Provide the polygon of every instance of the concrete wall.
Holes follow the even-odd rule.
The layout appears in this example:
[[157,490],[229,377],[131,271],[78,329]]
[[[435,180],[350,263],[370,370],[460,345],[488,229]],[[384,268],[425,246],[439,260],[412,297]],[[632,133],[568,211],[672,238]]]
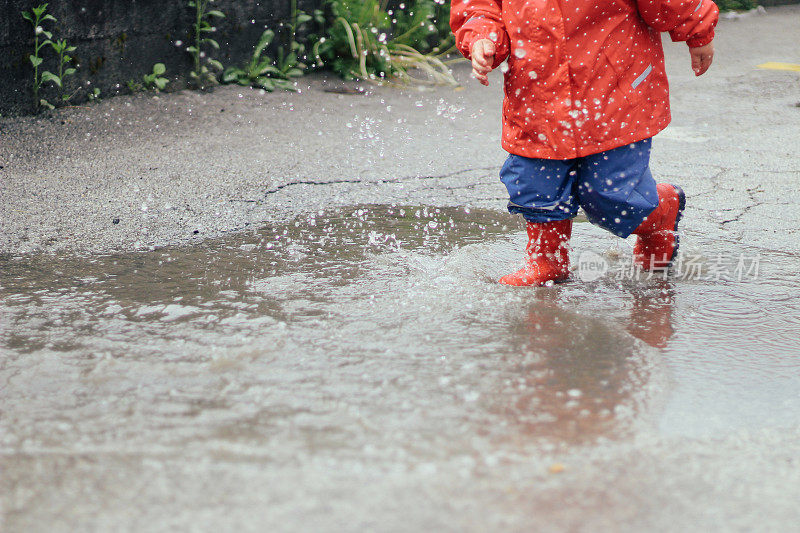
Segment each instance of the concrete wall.
[[[126,82],[131,79],[141,83],[143,73],[149,73],[156,62],[165,63],[170,84],[167,90],[185,87],[192,64],[191,56],[184,50],[189,40],[194,9],[188,7],[186,0],[50,0],[48,11],[59,20],[56,24],[48,23],[45,28],[54,32],[54,38],[64,38],[78,48],[73,55],[78,65],[77,74],[68,79],[67,91],[79,90],[72,103],[86,100],[89,88],[99,87],[102,97],[128,91]],[[21,12],[39,4],[39,0],[0,0],[0,115],[19,114],[32,111],[32,69],[28,57],[34,45],[31,25],[21,17]],[[266,26],[279,32],[279,22],[289,20],[291,0],[218,0],[213,7],[226,13],[227,18],[217,23],[218,31],[214,36],[222,47],[212,55],[226,66],[244,61],[250,54],[255,43]],[[299,7],[308,11],[321,5],[321,0],[298,0]],[[56,68],[49,50],[44,67],[51,70]],[[58,94],[49,87],[42,96],[55,100]],[[179,40],[183,45],[175,46]]]
[[[54,38],[65,38],[78,48],[74,55],[78,68],[77,74],[68,79],[67,92],[78,90],[72,104],[87,100],[88,90],[95,87],[101,89],[101,98],[128,91],[127,80],[141,82],[143,74],[151,72],[153,64],[163,61],[167,68],[166,76],[172,80],[167,90],[176,90],[187,86],[188,73],[192,67],[191,57],[184,49],[190,40],[193,9],[183,0],[50,0],[49,11],[59,22],[45,26],[54,32]],[[0,115],[27,113],[33,111],[32,70],[28,58],[33,46],[32,27],[20,16],[21,12],[39,4],[41,0],[0,0]],[[280,34],[279,24],[290,17],[291,0],[217,0],[213,7],[226,13],[227,18],[217,23],[218,31],[214,36],[222,48],[212,55],[227,66],[245,61],[264,28],[268,27]],[[299,7],[309,12],[322,4],[322,0],[298,0]],[[50,100],[58,99],[58,93],[49,85],[41,95]],[[762,5],[795,3],[799,0],[761,0]],[[51,53],[43,66],[47,69],[55,68]],[[402,0],[390,0],[389,5],[395,7]],[[184,44],[179,47],[175,45],[179,40]]]

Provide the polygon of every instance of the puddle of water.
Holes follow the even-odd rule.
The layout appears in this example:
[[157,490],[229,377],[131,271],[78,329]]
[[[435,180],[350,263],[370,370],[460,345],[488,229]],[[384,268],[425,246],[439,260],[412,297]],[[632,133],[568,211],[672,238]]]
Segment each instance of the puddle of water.
[[[313,214],[296,220],[196,246],[99,257],[42,256],[0,257],[0,392],[5,416],[0,420],[0,447],[6,451],[65,450],[224,450],[298,461],[321,451],[366,461],[381,457],[408,463],[458,457],[478,469],[506,457],[627,435],[642,425],[667,433],[693,434],[800,422],[797,327],[800,322],[796,284],[789,260],[776,254],[766,259],[759,278],[735,283],[673,279],[616,279],[610,273],[594,281],[520,290],[498,285],[495,280],[518,264],[524,237],[517,219],[491,210],[419,207],[361,206]],[[573,258],[583,250],[603,250],[612,267],[627,259],[625,244],[584,223],[575,231]]]
[[45,256],[2,259],[1,290],[4,327],[0,343],[6,352],[0,377],[5,408],[25,422],[4,428],[5,448],[169,446],[179,442],[202,446],[230,445],[232,441],[263,447],[266,434],[293,438],[294,447],[281,439],[266,439],[276,455],[319,446],[340,446],[357,454],[366,446],[411,450],[421,445],[411,435],[427,435],[423,454],[438,455],[451,446],[473,448],[475,433],[492,442],[516,443],[543,437],[573,441],[627,431],[649,371],[632,338],[601,319],[583,317],[559,304],[561,288],[519,292],[496,284],[496,278],[519,261],[519,244],[507,242],[520,223],[494,211],[405,207],[367,206],[330,212],[195,247],[163,249],[147,253],[82,258]]

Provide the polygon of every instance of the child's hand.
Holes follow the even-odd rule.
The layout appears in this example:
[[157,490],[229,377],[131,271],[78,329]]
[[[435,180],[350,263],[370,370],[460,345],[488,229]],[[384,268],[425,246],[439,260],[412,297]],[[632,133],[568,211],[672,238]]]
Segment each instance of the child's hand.
[[713,59],[714,53],[713,43],[708,44],[700,47],[689,48],[691,57],[691,66],[696,76],[700,76],[707,71],[711,64]]
[[492,70],[492,66],[494,59],[495,49],[495,43],[488,39],[479,39],[473,44],[471,52],[473,75],[481,84],[488,86],[489,84],[487,75]]

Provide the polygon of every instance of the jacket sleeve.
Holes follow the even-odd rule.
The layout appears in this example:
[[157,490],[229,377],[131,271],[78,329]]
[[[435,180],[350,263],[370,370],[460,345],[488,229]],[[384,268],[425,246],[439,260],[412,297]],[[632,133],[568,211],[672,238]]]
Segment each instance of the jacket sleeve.
[[510,41],[502,20],[501,0],[451,0],[450,26],[455,36],[456,46],[465,58],[471,59],[471,50],[473,43],[479,39],[491,39],[496,45],[496,49],[492,68],[496,68],[508,57],[510,50]]
[[688,46],[693,47],[703,46],[711,42],[714,37],[714,29],[718,21],[719,10],[713,0],[636,0],[639,12],[646,23],[657,31],[669,31],[672,41],[686,41]]

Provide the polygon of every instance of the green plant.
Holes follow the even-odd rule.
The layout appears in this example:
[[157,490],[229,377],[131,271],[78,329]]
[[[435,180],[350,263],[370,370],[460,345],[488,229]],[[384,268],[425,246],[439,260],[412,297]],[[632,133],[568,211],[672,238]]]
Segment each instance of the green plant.
[[[43,59],[40,53],[42,48],[51,43],[52,33],[45,30],[42,26],[46,21],[56,22],[56,18],[46,12],[48,4],[46,3],[32,9],[31,12],[23,11],[22,16],[25,20],[29,21],[34,30],[34,53],[28,57],[34,69],[33,92],[35,109],[37,113],[41,105],[52,109],[54,107],[45,100],[40,98],[39,94],[42,84],[55,76],[48,71],[39,72],[39,67],[43,63]],[[46,39],[40,42],[40,35],[44,36]]]
[[[312,16],[297,8],[297,0],[291,0],[291,13],[290,20],[288,24],[290,34],[289,37],[289,51],[287,54],[283,46],[278,47],[278,56],[276,61],[276,65],[283,75],[290,77],[300,77],[306,68],[306,64],[299,60],[305,57],[305,45],[301,43],[297,40],[297,32],[299,28],[314,19]],[[315,10],[315,14],[318,22],[324,19],[320,10]]]
[[267,29],[262,34],[256,46],[249,62],[243,67],[230,67],[225,70],[222,77],[223,83],[236,83],[240,85],[258,87],[268,91],[278,88],[289,90],[296,90],[290,80],[293,77],[298,77],[302,75],[301,65],[290,53],[287,57],[282,54],[283,48],[279,48],[279,58],[277,62],[270,57],[266,56],[262,57],[266,48],[272,41],[275,35],[272,30]]
[[432,22],[437,35],[438,45],[434,47],[433,51],[443,55],[456,51],[455,41],[455,37],[450,26],[450,16],[451,6],[449,0],[433,0],[434,4]]
[[[334,24],[326,29],[326,39],[320,39],[312,48],[318,63],[323,63],[346,79],[358,78],[373,81],[384,81],[406,85],[410,83],[433,84],[443,83],[455,85],[455,81],[447,67],[435,53],[426,54],[411,45],[418,44],[425,29],[430,30],[430,24],[425,23],[430,15],[430,10],[420,9],[416,15],[391,19],[386,9],[385,0],[325,0],[334,15]],[[425,73],[425,78],[413,77],[409,71],[415,68]]]
[[363,2],[356,0],[326,0],[326,4],[330,9],[334,17],[334,24],[327,29],[327,38],[322,39],[315,44],[315,54],[318,61],[325,64],[345,79],[364,78],[374,78],[376,74],[381,77],[392,74],[392,67],[388,60],[390,55],[386,42],[387,32],[391,24],[390,17],[381,7],[378,0],[367,0]]
[[169,79],[161,76],[166,72],[166,66],[162,63],[157,63],[153,66],[153,70],[151,74],[146,74],[143,76],[144,86],[157,92],[163,90],[169,82]]
[[[195,8],[195,21],[192,26],[193,30],[194,44],[186,49],[193,57],[194,68],[189,74],[198,88],[202,89],[217,83],[215,72],[222,70],[223,66],[219,61],[207,57],[204,48],[206,44],[214,49],[220,49],[217,41],[207,35],[217,30],[210,22],[212,18],[222,19],[226,15],[218,10],[208,10],[208,6],[216,0],[189,0],[188,5]],[[201,61],[205,58],[208,66]]]
[[297,0],[291,0],[291,18],[287,25],[289,29],[289,51],[283,46],[278,47],[276,60],[266,56],[262,58],[265,50],[273,40],[276,34],[271,30],[267,29],[261,35],[248,64],[243,67],[229,67],[223,74],[222,79],[223,83],[238,83],[239,85],[259,87],[269,91],[279,88],[290,90],[296,90],[290,79],[302,76],[307,66],[300,58],[305,58],[305,45],[297,41],[297,32],[300,27],[312,20],[316,19],[319,24],[325,21],[321,10],[315,10],[314,17],[297,8]]
[[313,14],[309,15],[301,11],[297,15],[301,14],[305,16],[297,19],[304,21],[298,24],[298,28],[303,25],[313,21],[316,27],[321,33],[307,33],[304,40],[309,43],[312,43],[311,50],[311,54],[308,54],[304,45],[299,52],[299,57],[306,63],[311,63],[305,69],[325,66],[320,57],[320,50],[325,48],[327,39],[325,29],[327,22],[323,9],[314,9]]
[[753,0],[719,0],[718,2],[715,0],[715,2],[718,6],[721,11],[747,11],[752,9],[757,6],[757,2]]
[[144,86],[140,83],[134,80],[135,79],[131,79],[126,82],[126,85],[131,93],[135,94],[144,90]]
[[223,72],[222,81],[225,83],[236,83],[243,86],[250,86],[263,88],[268,91],[272,91],[276,87],[275,80],[269,76],[277,76],[280,72],[274,65],[274,61],[269,57],[261,57],[264,51],[274,38],[274,32],[268,29],[261,35],[249,62],[243,67],[237,67],[233,66],[228,68]]
[[302,76],[307,66],[301,59],[306,57],[305,46],[297,40],[297,30],[310,21],[315,20],[320,24],[324,23],[324,17],[322,11],[317,8],[312,16],[297,8],[297,0],[291,0],[291,16],[287,26],[289,30],[289,46],[288,53],[285,46],[278,46],[276,59],[266,56],[262,57],[266,49],[273,41],[275,34],[272,30],[267,29],[261,35],[248,64],[243,67],[229,67],[223,74],[222,79],[223,83],[236,83],[240,85],[258,87],[270,91],[279,88],[290,90],[296,90],[290,79]]
[[408,7],[403,6],[387,13],[393,16],[393,34],[397,36],[392,38],[392,43],[401,43],[412,47],[421,52],[447,53],[454,48],[454,38],[449,23],[449,2],[442,0],[414,0],[409,3]]
[[95,101],[100,99],[100,96],[101,92],[99,88],[93,88],[92,90],[88,92],[88,99],[91,101]]
[[[65,78],[75,74],[76,69],[72,67],[66,67],[72,59],[69,54],[76,50],[76,46],[69,46],[65,39],[50,42],[52,48],[58,56],[58,75],[54,75],[49,73],[48,80],[56,84],[59,88],[62,102],[67,102],[73,97],[77,90],[71,94],[64,94],[64,86]],[[42,74],[44,79],[45,73]]]

